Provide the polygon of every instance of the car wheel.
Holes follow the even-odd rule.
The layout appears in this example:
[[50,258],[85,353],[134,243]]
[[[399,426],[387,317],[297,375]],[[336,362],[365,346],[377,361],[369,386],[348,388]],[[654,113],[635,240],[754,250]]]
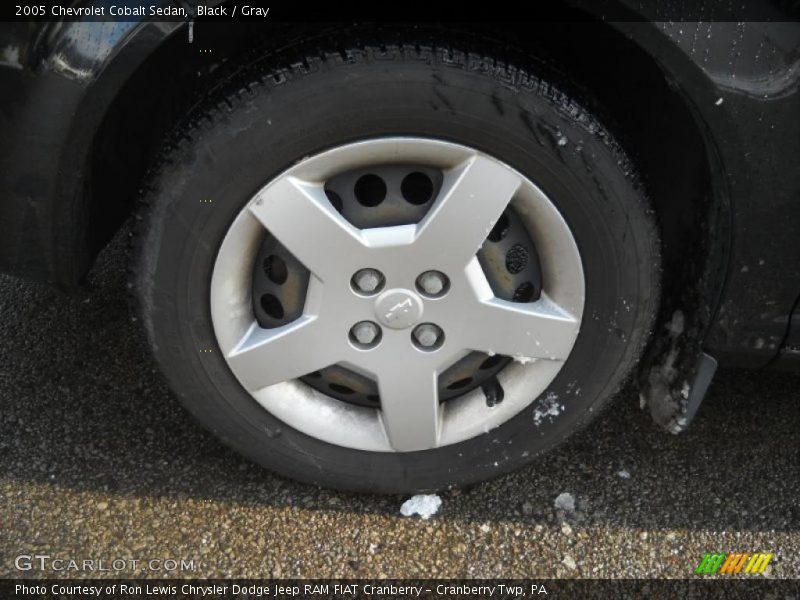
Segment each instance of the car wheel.
[[177,395],[204,425],[236,449],[275,472],[307,482],[351,490],[409,492],[460,486],[493,477],[531,462],[589,420],[629,375],[647,339],[658,302],[659,236],[632,167],[609,133],[578,103],[521,68],[450,49],[377,45],[311,55],[287,68],[275,57],[251,66],[183,127],[148,185],[133,265],[138,305],[155,357]]

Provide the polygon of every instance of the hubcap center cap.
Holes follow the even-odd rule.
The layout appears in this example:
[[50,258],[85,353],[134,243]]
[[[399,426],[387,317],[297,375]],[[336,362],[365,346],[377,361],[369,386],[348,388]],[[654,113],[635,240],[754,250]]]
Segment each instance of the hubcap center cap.
[[421,319],[423,311],[423,303],[419,296],[410,290],[402,289],[391,289],[384,292],[375,300],[375,311],[378,321],[386,327],[394,329],[402,329],[410,327]]

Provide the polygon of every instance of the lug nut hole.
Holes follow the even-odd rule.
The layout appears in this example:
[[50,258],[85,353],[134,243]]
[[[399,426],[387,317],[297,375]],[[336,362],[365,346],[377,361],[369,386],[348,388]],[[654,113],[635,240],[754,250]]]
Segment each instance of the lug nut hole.
[[461,389],[469,385],[473,381],[472,377],[467,377],[458,380],[454,382],[447,386],[447,389],[454,390]]
[[350,395],[354,393],[353,389],[347,386],[335,383],[330,383],[328,387],[335,392],[342,394]]
[[411,204],[419,206],[426,203],[432,199],[434,190],[434,186],[429,176],[420,172],[412,172],[405,177],[401,184],[401,193],[404,199]]
[[505,213],[503,213],[498,220],[488,235],[489,242],[499,242],[509,233],[510,223],[509,219]]
[[356,181],[354,188],[354,194],[357,200],[362,206],[369,207],[374,207],[379,205],[385,199],[387,192],[387,187],[382,178],[374,174],[365,174]]
[[525,303],[530,302],[534,299],[535,289],[532,283],[528,282],[523,282],[516,288],[513,297],[513,302]]
[[500,364],[504,359],[503,355],[494,355],[490,356],[483,360],[479,367],[480,370],[485,370],[493,368]]
[[264,271],[269,280],[278,285],[285,283],[288,277],[288,269],[285,261],[280,256],[272,254],[266,257],[263,264]]
[[261,296],[261,306],[265,313],[274,319],[282,319],[284,316],[284,309],[282,303],[275,295],[267,293]]

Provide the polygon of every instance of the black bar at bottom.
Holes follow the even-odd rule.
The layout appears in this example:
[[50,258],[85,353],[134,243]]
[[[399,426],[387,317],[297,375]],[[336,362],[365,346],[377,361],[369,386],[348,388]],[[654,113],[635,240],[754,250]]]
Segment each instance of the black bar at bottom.
[[776,598],[796,597],[800,591],[800,580],[772,580],[757,576],[750,578],[716,576],[707,578],[659,580],[613,579],[595,580],[517,579],[463,580],[339,579],[296,580],[256,579],[227,580],[217,579],[30,579],[0,580],[0,598],[33,600],[124,599],[130,600],[164,598],[216,600],[226,599],[251,600],[271,598],[366,600],[401,599],[469,599],[486,598],[509,599],[558,598],[682,598],[762,598],[769,595]]

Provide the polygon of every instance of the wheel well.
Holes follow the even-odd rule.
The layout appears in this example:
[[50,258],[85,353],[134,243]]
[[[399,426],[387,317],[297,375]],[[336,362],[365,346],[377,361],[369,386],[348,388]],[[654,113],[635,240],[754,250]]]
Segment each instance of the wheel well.
[[642,362],[642,373],[664,356],[670,342],[669,329],[678,317],[685,327],[681,340],[684,350],[679,362],[690,359],[699,349],[716,312],[724,282],[731,241],[731,211],[725,186],[716,163],[716,152],[690,106],[691,99],[684,95],[672,77],[642,48],[610,25],[584,20],[560,25],[551,23],[532,34],[522,26],[515,26],[504,32],[504,39],[513,41],[552,70],[550,77],[574,97],[585,99],[586,106],[596,114],[625,150],[638,170],[660,228],[662,259],[662,298],[650,347]]
[[610,25],[587,21],[585,14],[575,21],[437,28],[357,26],[274,24],[266,40],[264,25],[237,24],[234,37],[229,26],[213,23],[194,24],[194,43],[187,44],[185,28],[177,31],[135,73],[117,95],[96,136],[90,167],[91,214],[96,250],[106,242],[129,213],[143,181],[148,164],[164,144],[165,135],[203,95],[229,77],[230,72],[261,54],[317,38],[377,40],[441,44],[468,37],[470,47],[483,49],[487,55],[507,62],[526,61],[545,76],[580,100],[605,123],[638,167],[661,229],[663,270],[662,305],[656,328],[659,332],[677,309],[695,311],[686,318],[701,339],[715,310],[729,239],[729,214],[722,194],[714,188],[708,149],[699,125],[683,97],[655,61],[645,51]]
[[245,64],[261,53],[293,43],[310,35],[321,35],[332,30],[331,26],[307,26],[292,24],[276,24],[265,43],[263,25],[245,22],[235,24],[236,35],[231,35],[231,25],[212,22],[193,26],[193,43],[187,43],[187,26],[177,29],[141,64],[116,94],[95,135],[87,169],[86,192],[89,196],[89,234],[92,250],[96,253],[108,242],[131,211],[151,165],[169,141],[169,134],[203,97],[230,75],[239,64]]

